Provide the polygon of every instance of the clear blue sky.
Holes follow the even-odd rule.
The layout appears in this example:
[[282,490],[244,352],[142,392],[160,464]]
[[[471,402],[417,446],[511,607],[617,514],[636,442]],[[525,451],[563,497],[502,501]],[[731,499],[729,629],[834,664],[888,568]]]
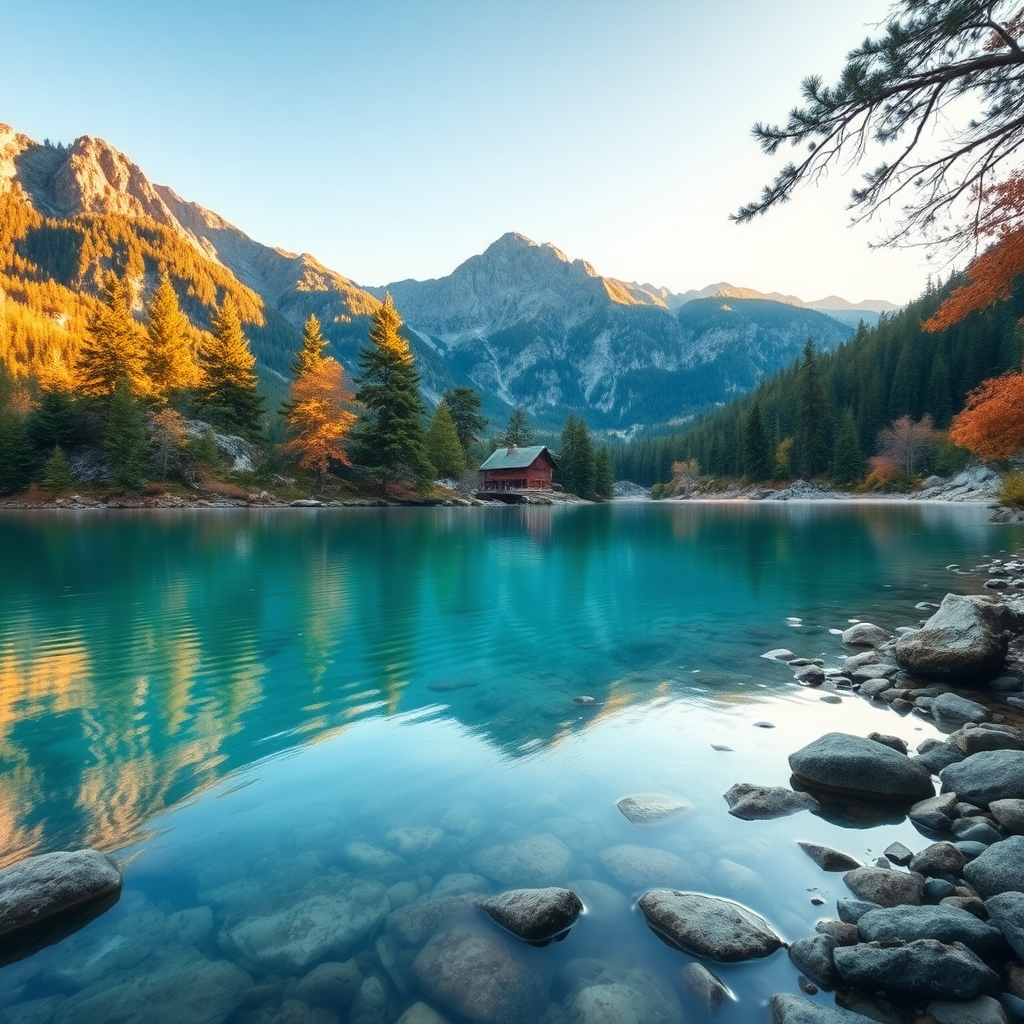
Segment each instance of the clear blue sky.
[[685,0],[367,0],[176,0],[172,3],[106,0],[0,0],[0,118],[38,140],[69,141],[85,133],[104,138],[131,156],[151,178],[216,211],[262,242],[312,254],[365,285],[442,275],[510,229],[593,262],[599,272],[683,290],[719,281],[816,298],[834,291],[848,298],[884,297],[902,303],[920,292],[929,270],[918,251],[869,251],[880,228],[847,229],[846,199],[857,175],[838,176],[752,227],[732,226],[726,216],[770,179],[778,163],[761,155],[748,130],[755,120],[783,120],[806,73],[836,74],[845,53],[886,16],[886,0],[805,0],[696,2]]

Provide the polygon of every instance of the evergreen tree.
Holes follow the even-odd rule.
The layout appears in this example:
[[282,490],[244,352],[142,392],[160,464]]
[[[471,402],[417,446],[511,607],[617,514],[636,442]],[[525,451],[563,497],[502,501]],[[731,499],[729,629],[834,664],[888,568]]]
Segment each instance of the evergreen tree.
[[316,316],[312,314],[306,320],[303,330],[300,349],[296,353],[291,364],[292,377],[298,378],[305,372],[314,368],[317,363],[324,358],[324,350],[329,340],[323,336],[320,322]]
[[145,368],[146,358],[142,331],[132,315],[132,291],[127,281],[109,273],[105,282],[103,303],[97,307],[89,317],[87,335],[80,349],[75,374],[75,382],[80,391],[87,395],[108,396],[114,392],[120,379],[126,378],[134,394],[147,395],[152,387]]
[[743,463],[744,474],[752,481],[759,482],[770,479],[773,475],[774,461],[764,424],[760,405],[755,399],[747,415],[744,432]]
[[825,470],[828,447],[828,415],[827,402],[818,367],[814,341],[808,338],[803,351],[803,362],[800,368],[797,393],[797,418],[794,439],[794,455],[797,471],[809,479]]
[[133,395],[127,380],[123,376],[117,385],[110,403],[103,441],[103,449],[111,470],[111,482],[125,492],[140,492],[145,483],[144,474],[147,458],[147,438],[142,410],[139,403]]
[[953,408],[950,378],[947,363],[943,354],[940,350],[934,360],[928,382],[924,407],[932,416],[936,424],[941,427],[946,427],[949,423],[953,413]]
[[559,479],[566,491],[583,498],[594,497],[596,476],[594,451],[585,421],[570,412],[563,427],[559,457]]
[[442,399],[436,410],[426,437],[428,455],[439,477],[456,478],[467,468],[465,454],[459,438],[456,424],[450,412],[446,400]]
[[408,343],[399,333],[403,323],[389,293],[374,315],[369,338],[371,344],[359,353],[360,374],[356,396],[368,411],[360,438],[363,459],[382,486],[395,479],[410,479],[422,488],[431,481],[434,471],[427,454],[422,420],[425,410],[418,391],[420,381]]
[[68,462],[62,449],[59,444],[54,446],[53,450],[45,465],[41,483],[44,488],[54,493],[61,493],[66,491],[73,485]]
[[258,382],[253,370],[255,360],[243,331],[238,310],[232,298],[228,295],[213,320],[214,336],[201,356],[203,378],[196,400],[196,406],[218,426],[231,433],[254,439],[260,435],[264,400],[257,392]]
[[164,402],[195,386],[199,381],[199,370],[192,348],[189,322],[180,309],[177,295],[168,274],[164,272],[148,306],[146,329],[149,341],[146,353],[145,368],[151,382],[153,395]]
[[836,483],[843,485],[849,485],[859,481],[865,470],[865,460],[859,440],[856,423],[852,409],[847,408],[837,438],[833,470],[833,477]]
[[40,390],[38,403],[28,417],[27,426],[32,442],[39,453],[51,452],[57,446],[67,450],[81,441],[82,419],[79,404],[71,393],[60,389],[44,388]]
[[607,445],[602,445],[595,454],[595,477],[594,492],[596,497],[603,500],[610,500],[614,494],[614,483],[611,457]]
[[534,434],[528,418],[522,409],[516,407],[511,414],[507,428],[500,443],[507,446],[526,447],[534,444]]
[[488,419],[480,414],[481,402],[480,395],[471,387],[452,388],[444,392],[443,398],[454,424],[466,461],[469,461],[471,447],[478,442],[482,433],[488,425]]

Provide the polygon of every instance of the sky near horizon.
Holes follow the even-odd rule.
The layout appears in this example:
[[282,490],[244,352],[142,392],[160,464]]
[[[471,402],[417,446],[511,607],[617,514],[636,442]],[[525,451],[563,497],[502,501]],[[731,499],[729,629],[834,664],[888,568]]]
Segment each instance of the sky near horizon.
[[892,218],[850,229],[846,204],[861,171],[836,175],[750,226],[733,225],[727,215],[758,194],[783,161],[763,156],[749,133],[755,120],[780,122],[799,100],[799,80],[810,73],[834,80],[846,53],[886,17],[887,0],[696,3],[692,0],[332,0],[178,0],[174,4],[116,0],[0,0],[0,120],[38,140],[69,142],[83,133],[102,137],[136,161],[152,180],[212,209],[263,243],[308,253],[363,285],[442,276],[510,229],[592,262],[599,273],[683,291],[718,281],[815,300],[828,294],[906,302],[949,268],[927,264],[920,250],[870,249]]

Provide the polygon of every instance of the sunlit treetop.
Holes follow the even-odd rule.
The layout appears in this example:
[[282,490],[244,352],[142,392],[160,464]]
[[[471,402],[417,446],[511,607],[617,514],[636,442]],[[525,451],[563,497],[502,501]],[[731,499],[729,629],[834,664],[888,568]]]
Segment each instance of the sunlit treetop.
[[807,156],[782,168],[758,201],[743,206],[733,217],[743,223],[790,199],[797,186],[837,167],[848,167],[863,160],[876,143],[888,148],[889,158],[864,175],[864,184],[852,191],[850,207],[856,221],[868,218],[881,208],[892,204],[902,215],[884,244],[913,241],[962,247],[994,239],[1020,221],[1020,208],[996,205],[994,187],[1020,175],[1024,135],[1024,4],[1003,0],[903,0],[893,5],[883,31],[849,53],[838,81],[829,87],[816,75],[802,81],[804,105],[792,109],[785,125],[756,124],[752,131],[766,153],[773,156],[785,144],[807,147]]

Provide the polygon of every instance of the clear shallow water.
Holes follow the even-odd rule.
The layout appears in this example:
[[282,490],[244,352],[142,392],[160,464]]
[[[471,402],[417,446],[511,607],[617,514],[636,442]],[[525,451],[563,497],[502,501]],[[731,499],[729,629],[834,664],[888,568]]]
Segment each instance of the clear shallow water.
[[[601,852],[625,844],[674,852],[686,870],[653,882],[734,897],[763,914],[790,940],[806,935],[843,892],[841,878],[820,872],[795,845],[796,838],[826,842],[864,858],[896,839],[921,844],[907,823],[855,830],[808,813],[771,822],[741,822],[728,816],[721,794],[736,781],[786,784],[788,753],[828,729],[895,732],[917,745],[931,727],[851,699],[829,706],[759,654],[778,646],[837,662],[842,652],[831,630],[860,617],[891,627],[917,621],[914,604],[983,582],[946,571],[1018,547],[1024,532],[986,524],[984,509],[909,505],[642,505],[608,507],[11,516],[0,521],[0,864],[55,849],[95,845],[127,861],[125,894],[118,906],[65,942],[0,970],[0,1021],[180,1020],[181,976],[214,993],[194,1020],[271,1021],[300,978],[319,962],[356,958],[362,977],[378,977],[386,1006],[376,1018],[388,1022],[419,997],[456,1022],[463,1019],[419,978],[414,961],[423,943],[407,945],[383,924],[302,964],[237,948],[248,921],[289,912],[308,899],[344,900],[354,879],[387,889],[387,905],[467,887],[488,892],[523,884],[577,884],[589,911],[564,942],[537,950],[511,942],[474,916],[469,922],[525,971],[532,997],[499,1004],[505,1019],[579,1019],[580,960],[593,958],[654,976],[624,975],[634,987],[664,987],[667,1001],[689,1006],[675,975],[688,956],[661,945],[631,907],[646,886],[615,876]],[[797,972],[781,952],[765,961],[715,968],[738,996],[719,1020],[767,1020],[763,1002],[773,991],[795,991]],[[658,793],[687,799],[696,809],[662,826],[638,829],[617,812],[615,800],[632,793]],[[537,864],[518,865],[492,848],[550,836]],[[166,998],[145,984],[168,977]]]

